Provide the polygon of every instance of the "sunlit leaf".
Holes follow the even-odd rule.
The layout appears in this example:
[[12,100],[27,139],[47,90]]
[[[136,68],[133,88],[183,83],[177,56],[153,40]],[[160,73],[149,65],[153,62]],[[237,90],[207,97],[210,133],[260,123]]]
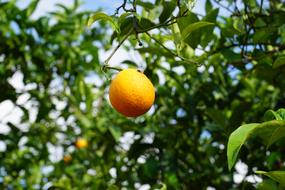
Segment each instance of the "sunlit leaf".
[[183,40],[184,40],[190,35],[191,35],[192,32],[203,27],[207,26],[214,25],[214,24],[210,22],[200,21],[192,24],[191,24],[185,28],[183,30],[181,35]]
[[106,14],[101,12],[98,12],[96,13],[90,17],[87,23],[87,26],[90,27],[91,27],[92,24],[99,20],[104,20],[109,22],[116,31],[120,30],[119,29],[119,28],[115,20],[110,16]]
[[254,130],[254,129],[258,127],[260,125],[257,123],[254,123],[250,124],[246,124],[241,126],[232,133],[231,134],[228,141],[227,152],[228,164],[228,168],[231,169],[234,165],[237,159],[238,154],[242,146],[250,136]]
[[285,187],[285,171],[272,171],[268,172],[262,171],[256,171],[255,173],[264,175],[274,180],[275,181],[276,181],[281,184],[281,185]]

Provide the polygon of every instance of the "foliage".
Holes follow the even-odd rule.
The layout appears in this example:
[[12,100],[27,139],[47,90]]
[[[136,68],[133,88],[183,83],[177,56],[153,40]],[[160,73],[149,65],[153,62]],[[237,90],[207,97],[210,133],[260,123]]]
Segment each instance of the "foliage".
[[[282,131],[284,115],[269,110],[279,110],[285,103],[284,59],[285,55],[285,6],[282,0],[254,0],[238,2],[234,0],[207,0],[204,6],[205,14],[192,11],[193,1],[189,0],[123,1],[113,16],[100,12],[92,13],[79,11],[80,2],[75,1],[72,7],[58,6],[58,10],[37,19],[31,17],[39,1],[33,0],[27,8],[22,9],[18,8],[15,1],[0,1],[0,103],[12,102],[15,108],[23,113],[20,122],[8,121],[2,116],[0,123],[11,131],[7,133],[0,132],[0,142],[6,144],[6,150],[0,153],[0,189],[136,189],[143,184],[149,184],[152,189],[206,189],[210,187],[218,189],[251,189],[255,187],[262,189],[278,189],[278,185],[268,178],[260,184],[244,180],[240,183],[235,182],[233,178],[235,171],[228,171],[226,146],[229,138],[240,138],[232,149],[230,167],[234,166],[239,151],[239,160],[247,164],[248,168],[247,176],[254,175],[256,170],[271,171],[267,173],[258,171],[274,179],[277,174],[272,171],[284,171],[284,141],[283,134],[274,132],[274,138],[262,140],[270,133],[255,134],[255,128],[263,128],[272,132],[268,124]],[[107,98],[109,79],[117,71],[110,70],[109,59],[116,59],[116,51],[119,47],[138,52],[143,61],[127,59],[119,67],[141,67],[156,87],[156,99],[152,110],[145,115],[134,119],[124,117],[115,112],[110,105]],[[88,147],[78,150],[74,144],[79,137],[88,140]],[[23,76],[24,87],[17,87],[12,81],[17,76]],[[98,53],[113,49],[108,60],[101,60]],[[64,151],[55,158],[52,152],[57,150]],[[265,112],[265,122],[260,124],[246,124],[260,122]],[[244,126],[250,126],[249,130],[244,131]],[[242,136],[238,135],[240,131],[244,132]],[[239,149],[244,144],[246,149]]]
[[[227,149],[228,165],[229,169],[232,168],[236,160],[241,147],[249,137],[253,136],[257,136],[261,137],[262,141],[267,147],[267,148],[277,141],[285,136],[285,109],[281,108],[277,112],[270,110],[265,114],[265,119],[271,120],[261,123],[262,124],[256,123],[246,124],[241,126],[233,132],[230,136]],[[270,172],[256,171],[256,173],[263,174],[271,178],[279,183],[284,186],[285,184],[285,171],[272,171]]]

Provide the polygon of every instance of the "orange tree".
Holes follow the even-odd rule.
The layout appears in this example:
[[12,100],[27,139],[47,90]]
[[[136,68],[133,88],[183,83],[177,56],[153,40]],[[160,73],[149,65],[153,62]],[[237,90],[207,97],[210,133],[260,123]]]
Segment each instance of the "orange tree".
[[[148,184],[151,189],[206,189],[210,187],[217,189],[277,189],[284,185],[284,137],[284,121],[285,85],[284,81],[285,65],[285,6],[282,0],[239,1],[233,0],[206,0],[203,6],[205,13],[192,11],[195,2],[189,0],[147,1],[137,0],[123,1],[111,16],[101,12],[92,13],[78,11],[79,4],[76,0],[71,8],[60,5],[58,10],[37,19],[30,18],[39,1],[31,1],[30,5],[23,9],[18,8],[15,1],[0,1],[0,97],[1,105],[9,103],[20,112],[20,121],[13,120],[1,115],[0,189],[137,189],[144,184]],[[116,112],[109,103],[108,92],[110,80],[117,72],[109,62],[110,58],[116,60],[116,52],[118,48],[137,51],[143,62],[126,58],[122,63],[118,63],[119,67],[139,67],[152,82],[156,90],[156,98],[153,106],[148,113],[136,118],[127,118]],[[230,170],[237,159],[246,164],[248,168],[243,180],[239,182],[234,179],[235,171]],[[264,182],[248,181],[246,177],[265,173]],[[111,48],[113,52],[107,60],[100,60],[98,54]],[[84,139],[86,146],[78,149],[76,143],[77,139]],[[244,143],[247,148],[239,150]]]

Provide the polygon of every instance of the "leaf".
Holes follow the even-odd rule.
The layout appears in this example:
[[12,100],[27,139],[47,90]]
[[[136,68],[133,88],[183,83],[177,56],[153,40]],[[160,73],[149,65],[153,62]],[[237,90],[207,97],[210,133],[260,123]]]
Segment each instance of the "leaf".
[[210,0],[206,0],[205,9],[206,12],[208,12],[212,10],[213,6]]
[[255,128],[259,126],[259,124],[257,123],[252,123],[250,124],[246,124],[241,126],[237,129],[230,135],[227,147],[227,151],[228,167],[230,171],[232,167],[233,167],[235,163],[239,152],[241,147],[250,136],[252,132]]
[[119,140],[122,134],[122,132],[120,128],[116,126],[111,126],[110,125],[109,130],[116,142],[119,142]]
[[285,171],[272,171],[268,172],[262,171],[256,171],[255,173],[264,175],[276,181],[282,185],[283,186],[285,186]]
[[227,147],[227,151],[228,165],[229,170],[233,167],[236,161],[237,157],[238,154],[241,147],[249,137],[253,135],[258,136],[262,138],[265,145],[267,145],[267,149],[269,147],[275,142],[281,138],[285,136],[285,121],[275,120],[271,120],[273,121],[264,122],[260,124],[257,123],[247,124],[241,126],[237,129],[230,135]]
[[280,119],[281,120],[285,120],[285,108],[281,108],[279,109],[275,112],[279,115]]
[[88,19],[87,26],[90,27],[91,27],[92,24],[99,20],[102,20],[109,21],[113,28],[118,32],[119,28],[117,24],[112,17],[107,15],[107,14],[100,12],[98,12],[96,13]]
[[160,190],[167,190],[167,188],[166,184],[162,184],[162,188],[161,186]]
[[214,24],[210,22],[200,21],[192,24],[191,24],[185,28],[184,29],[182,32],[182,39],[184,40],[194,31],[203,27],[207,26],[214,25]]
[[254,132],[255,134],[263,139],[263,142],[267,147],[268,148],[275,142],[281,138],[285,136],[285,121],[275,120],[271,120],[273,121],[268,121],[260,124],[260,125],[256,131]]
[[164,23],[172,14],[175,8],[176,8],[176,4],[173,2],[169,2],[165,1],[164,3],[163,1],[163,10],[159,17],[159,19],[160,23]]
[[217,124],[223,127],[227,126],[226,125],[226,117],[224,113],[219,110],[211,108],[207,108],[209,109],[206,109],[206,114],[209,115],[210,118]]
[[108,189],[109,190],[119,190],[119,186],[118,188],[117,186],[113,184],[109,186]]
[[148,2],[144,2],[140,0],[138,0],[136,3],[136,4],[141,6],[142,7],[146,9],[153,9],[154,7],[154,5],[152,3]]
[[284,65],[285,65],[285,56],[283,55],[284,56],[280,56],[274,61],[273,66],[274,70],[275,69]]
[[125,19],[132,15],[132,13],[128,12],[121,14],[118,20],[119,25],[121,25],[123,23]]
[[265,112],[264,117],[265,121],[276,120],[282,120],[282,119],[277,112],[273,111],[274,110],[269,110]]
[[31,2],[26,10],[26,14],[28,18],[35,10],[36,9],[39,2],[39,0],[35,0]]
[[258,184],[257,189],[260,190],[278,190],[279,188],[277,186],[276,182],[270,179],[266,179],[268,180],[265,180],[261,183]]

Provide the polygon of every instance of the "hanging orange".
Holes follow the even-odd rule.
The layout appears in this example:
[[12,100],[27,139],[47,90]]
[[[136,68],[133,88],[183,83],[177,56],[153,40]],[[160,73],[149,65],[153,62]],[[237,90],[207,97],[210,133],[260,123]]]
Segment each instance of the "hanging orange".
[[76,140],[75,145],[76,147],[80,149],[81,148],[85,148],[89,145],[88,144],[87,140],[83,138],[80,138]]
[[126,69],[119,72],[116,77],[112,81],[110,87],[109,94],[109,98],[112,105],[118,112],[128,117],[136,117],[141,115],[145,113],[149,110],[153,103],[155,98],[155,90],[153,85],[149,79],[141,72],[135,69]]

